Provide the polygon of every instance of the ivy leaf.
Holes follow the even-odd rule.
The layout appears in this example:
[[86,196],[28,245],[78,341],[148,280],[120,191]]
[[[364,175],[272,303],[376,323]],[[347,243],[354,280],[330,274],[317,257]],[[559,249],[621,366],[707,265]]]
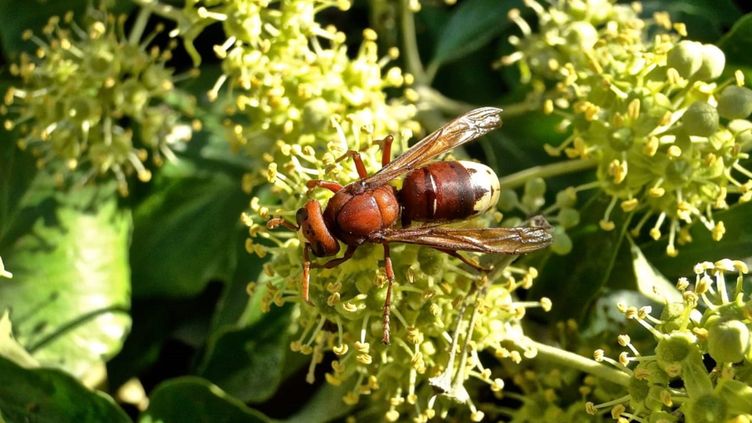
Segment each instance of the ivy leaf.
[[682,302],[682,295],[671,282],[668,281],[646,258],[638,246],[630,239],[629,241],[630,251],[632,255],[632,263],[638,289],[643,295],[659,303],[663,303],[667,300],[670,302]]
[[736,22],[728,33],[723,36],[718,43],[718,46],[724,51],[727,62],[727,68],[739,67],[743,68],[747,77],[752,77],[752,58],[748,53],[752,47],[752,13],[748,13]]
[[9,359],[20,366],[27,368],[38,367],[39,363],[28,353],[25,348],[17,342],[13,336],[12,329],[12,325],[10,319],[9,312],[6,310],[0,318],[0,355]]
[[[346,393],[353,388],[351,384],[347,383],[337,386],[331,385],[327,383],[322,385],[297,413],[283,421],[286,423],[323,423],[332,421],[344,417],[352,411],[352,407],[344,404],[342,400]],[[362,420],[367,421],[364,417]]]
[[[190,157],[182,157],[178,162],[166,164],[158,173],[150,196],[136,206],[134,213],[135,226],[131,254],[131,262],[133,267],[134,297],[191,297],[202,291],[208,282],[213,279],[228,280],[232,277],[237,258],[236,245],[245,232],[240,226],[240,215],[247,206],[248,196],[241,189],[241,180],[244,169],[235,162],[237,158],[230,153],[226,142],[217,136],[207,139],[198,136],[192,142],[206,147]],[[224,155],[215,150],[223,146]]]
[[749,223],[749,218],[752,214],[752,202],[738,204],[721,212],[714,213],[714,220],[723,221],[727,230],[721,241],[713,241],[710,231],[700,224],[696,224],[689,230],[693,241],[690,243],[679,247],[679,255],[675,257],[670,257],[665,254],[667,240],[652,242],[642,246],[642,250],[649,261],[670,280],[675,280],[679,277],[691,275],[695,264],[702,261],[715,261],[723,258],[738,259],[744,259],[752,256],[752,227]]
[[241,400],[258,402],[269,398],[276,390],[282,378],[283,366],[289,343],[290,307],[280,308],[274,307],[270,312],[265,314],[252,325],[240,328],[231,328],[218,332],[210,343],[206,357],[199,369],[198,374],[210,380]]
[[1,356],[0,358],[0,372],[2,379],[0,386],[0,421],[19,422],[106,422],[111,423],[130,422],[128,416],[117,406],[111,398],[102,393],[90,391],[69,375],[55,369],[26,369]]
[[460,58],[480,48],[486,44],[494,37],[506,30],[512,24],[505,16],[511,8],[523,6],[521,1],[510,1],[500,2],[496,0],[468,0],[459,5],[442,32],[435,48],[435,53],[429,68],[435,69],[446,63]]
[[[625,246],[626,233],[629,219],[624,220],[624,214],[616,213],[612,216],[616,229],[609,231],[602,230],[597,223],[601,218],[609,202],[607,198],[601,195],[596,195],[582,208],[582,223],[571,235],[574,248],[568,255],[560,256],[551,254],[540,271],[540,275],[530,292],[531,298],[548,297],[553,301],[553,307],[545,318],[555,321],[569,318],[582,319],[604,286],[622,286],[628,283],[613,277],[618,275],[622,278],[630,275],[615,271],[619,263],[629,263],[629,253]],[[575,303],[579,307],[568,307]],[[575,256],[583,259],[573,260]]]
[[[18,341],[27,348],[40,363],[61,368],[77,377],[82,378],[118,351],[130,326],[128,311],[130,303],[130,275],[127,257],[127,249],[131,226],[130,215],[118,209],[114,186],[79,188],[56,197],[46,188],[48,181],[41,173],[25,196],[21,206],[36,217],[26,232],[6,242],[0,253],[15,277],[0,284],[0,310],[10,309]],[[26,222],[19,220],[11,222],[9,232],[14,232],[13,226]]]
[[261,413],[246,406],[243,402],[225,393],[222,389],[206,380],[201,378],[189,376],[169,380],[159,385],[151,394],[149,407],[140,418],[140,423],[173,422],[201,422],[224,423],[267,423],[272,421]]
[[705,42],[715,42],[724,31],[740,17],[741,13],[733,0],[686,0],[682,1],[662,0],[647,0],[642,2],[643,8],[642,16],[650,16],[656,12],[667,12],[673,21],[686,24],[688,31],[689,39]]

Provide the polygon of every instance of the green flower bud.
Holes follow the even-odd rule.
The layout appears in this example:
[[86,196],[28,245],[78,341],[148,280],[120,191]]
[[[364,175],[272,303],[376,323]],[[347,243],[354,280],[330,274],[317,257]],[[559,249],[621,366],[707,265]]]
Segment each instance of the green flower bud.
[[609,135],[609,145],[616,151],[625,151],[629,149],[633,144],[634,139],[634,135],[632,129],[627,127],[617,129]]
[[564,228],[571,228],[579,224],[580,220],[580,213],[576,209],[567,207],[560,210],[557,216],[558,221],[560,225]]
[[507,189],[501,191],[499,206],[501,211],[508,212],[514,210],[519,204],[519,199],[516,191]]
[[[728,412],[732,415],[744,414],[749,415],[752,402],[752,387],[750,387],[748,382],[732,379],[721,379],[718,382],[714,391],[718,396],[725,399],[728,407]],[[745,420],[736,420],[740,422]]]
[[570,188],[560,191],[556,194],[556,205],[562,208],[569,208],[573,207],[576,203],[577,199],[577,195],[575,190]]
[[746,353],[749,347],[750,335],[749,330],[745,324],[738,320],[731,320],[719,323],[708,328],[708,352],[715,361],[721,363],[735,363],[743,360]]
[[745,87],[741,87],[733,85],[725,88],[718,98],[718,114],[727,119],[743,119],[752,114],[752,90]]
[[678,331],[672,333],[667,337],[660,340],[656,348],[656,358],[660,366],[664,368],[669,365],[682,361],[693,351],[697,348],[696,344],[697,338],[689,332],[682,331]]
[[637,409],[641,403],[648,397],[649,391],[649,386],[648,381],[644,380],[638,379],[633,376],[630,379],[629,384],[627,388],[631,399],[637,403]]
[[676,186],[681,186],[692,180],[693,169],[691,164],[688,160],[678,160],[670,161],[666,164],[665,173],[667,182]]
[[661,310],[660,319],[663,323],[658,325],[657,329],[664,333],[670,333],[682,327],[683,325],[685,307],[683,303],[673,302],[675,303],[669,303]]
[[323,129],[327,127],[331,113],[330,107],[328,102],[321,98],[315,98],[305,103],[303,107],[302,120],[305,126],[309,128],[313,131]]
[[544,178],[534,178],[526,182],[524,189],[524,196],[537,197],[541,197],[545,194],[546,188],[546,184]]
[[446,254],[430,248],[422,248],[418,250],[417,260],[420,265],[420,269],[427,275],[434,276],[438,276],[443,270],[446,265]]
[[692,41],[686,40],[682,40],[667,53],[667,65],[672,68],[676,69],[682,77],[689,78],[699,70],[702,65],[702,44]]
[[723,72],[725,65],[725,54],[717,46],[710,44],[703,44],[701,48],[701,65],[695,74],[695,78],[706,81],[712,81],[719,77]]
[[701,101],[696,101],[688,108],[681,119],[682,124],[685,131],[688,135],[693,135],[706,137],[711,135],[717,131],[719,126],[719,118],[718,111],[711,104]]
[[598,40],[599,38],[597,31],[590,23],[581,21],[575,21],[567,30],[565,36],[567,44],[570,48],[575,48],[583,50],[588,50],[592,48]]
[[553,230],[552,237],[551,250],[555,253],[561,255],[565,255],[571,252],[573,244],[571,238],[567,234],[562,226],[555,226]]
[[702,64],[695,74],[695,78],[705,81],[711,81],[719,77],[723,73],[723,69],[726,65],[726,57],[720,49],[712,44],[702,44]]
[[687,411],[685,415],[687,423],[699,423],[726,422],[729,417],[726,403],[723,399],[714,394],[706,394],[696,398],[691,398],[687,405]]

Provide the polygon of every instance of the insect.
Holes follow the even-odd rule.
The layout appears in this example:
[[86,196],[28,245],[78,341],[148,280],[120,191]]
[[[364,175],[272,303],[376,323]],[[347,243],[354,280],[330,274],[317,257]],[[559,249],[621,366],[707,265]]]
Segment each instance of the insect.
[[[320,187],[334,192],[323,212],[317,200],[310,200],[296,213],[296,225],[278,217],[269,220],[267,226],[271,228],[281,225],[302,233],[305,238],[301,292],[304,300],[308,301],[310,268],[332,268],[350,259],[358,247],[365,243],[382,244],[384,253],[384,268],[388,284],[383,311],[383,343],[390,343],[390,313],[394,275],[389,247],[389,243],[405,243],[427,246],[448,254],[479,270],[487,270],[458,253],[458,251],[505,254],[521,254],[545,248],[552,242],[548,224],[536,227],[494,228],[456,228],[444,226],[445,222],[459,220],[485,212],[496,205],[500,192],[498,177],[486,166],[478,163],[459,161],[431,161],[440,154],[475,139],[501,126],[500,108],[486,107],[473,110],[454,119],[426,137],[390,162],[392,135],[382,140],[382,169],[374,174],[368,175],[359,153],[351,150],[337,160],[352,158],[360,178],[345,186],[330,181],[312,180],[307,183],[309,189]],[[321,264],[311,262],[311,253],[318,257],[336,256],[340,249],[340,241],[348,247],[343,255]],[[398,191],[390,182],[405,174],[402,188]],[[422,226],[410,227],[412,221],[424,222]]]

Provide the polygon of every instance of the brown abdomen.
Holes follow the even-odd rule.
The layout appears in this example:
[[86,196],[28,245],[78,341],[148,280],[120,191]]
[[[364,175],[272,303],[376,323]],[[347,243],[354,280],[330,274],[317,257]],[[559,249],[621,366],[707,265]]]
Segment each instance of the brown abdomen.
[[498,178],[487,166],[475,162],[440,161],[412,171],[406,176],[399,194],[402,207],[402,225],[407,226],[412,221],[445,221],[461,219],[481,213],[495,206],[500,194]]

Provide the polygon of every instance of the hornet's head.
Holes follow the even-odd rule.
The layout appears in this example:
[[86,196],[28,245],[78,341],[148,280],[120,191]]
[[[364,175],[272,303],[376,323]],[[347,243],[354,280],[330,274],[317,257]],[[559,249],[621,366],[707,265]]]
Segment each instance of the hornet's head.
[[338,254],[340,247],[339,242],[332,235],[324,220],[320,205],[316,200],[309,200],[304,206],[297,211],[296,216],[297,223],[302,234],[311,247],[311,251],[318,257],[332,256]]

